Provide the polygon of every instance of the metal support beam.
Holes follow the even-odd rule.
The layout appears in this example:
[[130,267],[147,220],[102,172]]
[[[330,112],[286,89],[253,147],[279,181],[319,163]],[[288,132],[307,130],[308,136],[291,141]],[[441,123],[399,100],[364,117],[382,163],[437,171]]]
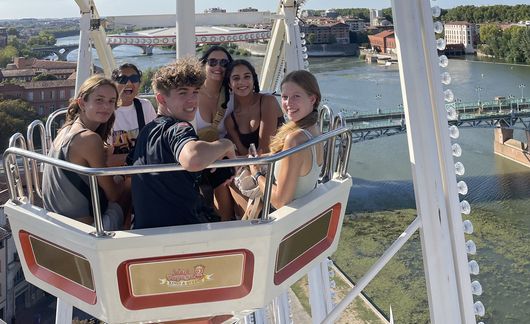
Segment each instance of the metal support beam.
[[[262,24],[271,24],[276,15],[268,11],[262,12],[238,12],[216,13],[195,13],[195,23],[199,26],[217,26],[236,25],[243,24],[247,25]],[[114,28],[138,28],[147,29],[165,27],[174,27],[176,19],[176,14],[161,14],[159,15],[143,15],[121,16],[106,16],[104,19],[107,25]]]
[[195,56],[195,36],[193,32],[195,29],[195,1],[183,0],[176,0],[176,58],[178,59],[185,56]]
[[475,323],[466,252],[454,169],[445,108],[434,34],[432,11],[428,0],[397,1],[393,0],[392,4],[401,81],[402,95],[404,102],[408,144],[418,213],[421,218],[422,226],[420,232],[430,311],[431,323]]
[[[272,29],[271,38],[267,46],[267,48],[261,71],[260,82],[260,88],[266,91],[272,92],[276,90],[279,84],[279,77],[284,71],[284,59],[285,25],[281,19],[279,19],[274,22]],[[280,5],[278,9],[278,14],[283,15],[283,7]]]
[[80,34],[78,56],[77,62],[76,81],[75,92],[77,96],[77,94],[81,85],[91,74],[91,65],[92,59],[91,55],[90,32],[90,25],[91,13],[88,0],[76,0],[76,2],[79,6],[81,11],[80,26]]
[[92,0],[90,0],[91,4],[91,9],[92,13],[91,20],[97,22],[95,25],[91,26],[90,36],[93,45],[96,49],[100,63],[103,69],[106,76],[110,77],[112,72],[116,67],[116,63],[113,55],[111,47],[107,44],[106,39],[106,33],[104,27],[99,23],[100,17],[96,7]]
[[308,272],[309,298],[311,307],[312,323],[321,323],[332,310],[333,306],[331,298],[331,293],[328,262],[331,262],[327,259],[317,265]]
[[300,70],[304,68],[300,28],[298,24],[298,19],[296,15],[299,4],[295,1],[291,0],[292,1],[284,1],[283,9],[285,18],[284,20],[286,37],[285,40],[285,59],[286,63],[285,74],[296,70]]

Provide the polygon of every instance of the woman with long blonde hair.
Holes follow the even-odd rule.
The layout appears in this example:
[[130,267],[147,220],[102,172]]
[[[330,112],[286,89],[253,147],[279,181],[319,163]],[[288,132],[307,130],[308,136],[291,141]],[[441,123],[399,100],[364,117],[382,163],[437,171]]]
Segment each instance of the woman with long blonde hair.
[[[100,75],[95,75],[86,80],[80,88],[77,96],[72,98],[67,111],[66,122],[59,132],[50,149],[49,156],[87,167],[98,168],[107,167],[107,158],[111,153],[107,141],[111,132],[114,120],[114,114],[119,96],[117,88],[114,82]],[[88,177],[49,165],[45,165],[43,180],[44,205],[46,209],[89,224],[93,223],[93,211],[88,183]],[[104,228],[108,230],[121,229],[123,221],[123,210],[116,202],[120,200],[124,192],[124,185],[115,183],[111,176],[98,177],[100,203]]]
[[[320,130],[317,124],[318,118],[318,109],[321,99],[321,93],[316,78],[309,71],[299,70],[287,74],[281,82],[281,102],[282,110],[290,121],[282,126],[272,139],[269,147],[272,154],[292,148],[302,144],[319,135]],[[323,148],[321,143],[298,152],[276,162],[274,170],[275,183],[272,187],[271,198],[271,203],[274,208],[280,208],[294,200],[303,196],[308,193],[316,187],[323,160]],[[259,166],[252,165],[251,170],[253,177],[263,193],[265,186],[265,178],[260,170]]]

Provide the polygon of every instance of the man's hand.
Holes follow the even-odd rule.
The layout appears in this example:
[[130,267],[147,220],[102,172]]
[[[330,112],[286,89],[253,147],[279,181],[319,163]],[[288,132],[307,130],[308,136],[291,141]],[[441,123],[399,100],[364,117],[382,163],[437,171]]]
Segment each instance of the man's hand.
[[236,158],[236,154],[235,152],[236,148],[232,141],[228,140],[230,139],[223,138],[218,140],[227,146],[227,149],[224,156],[222,157],[225,157],[229,159],[233,159]]

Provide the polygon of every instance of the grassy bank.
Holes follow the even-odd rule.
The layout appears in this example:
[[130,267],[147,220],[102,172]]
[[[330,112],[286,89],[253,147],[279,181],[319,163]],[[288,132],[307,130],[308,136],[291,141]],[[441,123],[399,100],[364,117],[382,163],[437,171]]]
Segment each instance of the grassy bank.
[[[480,267],[480,274],[471,278],[480,281],[483,287],[483,294],[479,297],[474,296],[474,300],[481,300],[486,308],[486,316],[479,320],[490,323],[519,323],[530,315],[530,283],[528,279],[530,275],[530,239],[525,221],[519,225],[497,213],[492,205],[473,205],[473,212],[465,219],[470,219],[474,226],[474,233],[465,237],[472,240],[477,244],[477,254],[468,257],[477,261]],[[396,323],[429,323],[427,296],[419,236],[417,231],[413,236],[367,287],[364,291],[387,315],[391,304]],[[345,219],[338,249],[332,258],[354,281],[359,280],[364,274],[416,216],[416,211],[412,209],[384,211],[368,213],[356,213]]]

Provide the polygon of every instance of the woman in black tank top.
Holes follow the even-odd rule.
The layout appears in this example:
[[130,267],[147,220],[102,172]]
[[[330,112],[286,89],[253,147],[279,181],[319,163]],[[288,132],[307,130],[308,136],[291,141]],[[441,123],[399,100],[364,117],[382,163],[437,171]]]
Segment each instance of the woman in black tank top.
[[265,153],[269,151],[268,149],[271,137],[274,136],[279,125],[283,124],[283,115],[279,105],[274,96],[260,93],[258,78],[254,68],[247,60],[235,60],[228,68],[225,74],[224,84],[227,91],[231,91],[226,95],[227,100],[227,104],[231,104],[234,108],[230,118],[226,118],[225,125],[229,138],[236,144],[238,155],[248,155],[248,148],[253,142],[260,153]]

